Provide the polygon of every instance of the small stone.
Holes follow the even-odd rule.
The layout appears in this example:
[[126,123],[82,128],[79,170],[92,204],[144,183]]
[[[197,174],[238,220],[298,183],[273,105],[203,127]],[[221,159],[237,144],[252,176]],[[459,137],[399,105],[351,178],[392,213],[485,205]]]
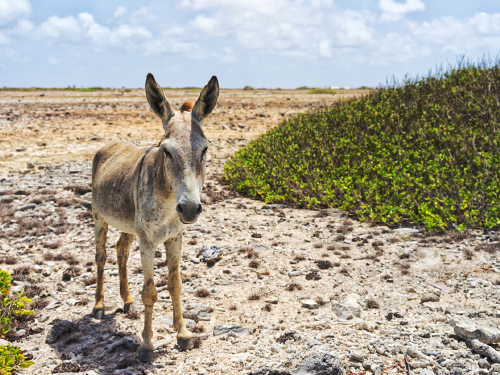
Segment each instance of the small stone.
[[46,268],[45,270],[43,270],[42,274],[45,278],[46,277],[50,276],[53,270],[52,267],[50,267]]
[[393,232],[399,234],[405,234],[418,233],[419,231],[419,230],[412,228],[396,228],[398,229],[394,229]]
[[22,206],[17,209],[17,211],[22,211],[31,210],[35,208],[36,208],[36,204],[30,203],[31,204],[27,204]]
[[265,299],[266,304],[267,303],[276,304],[278,304],[279,300],[279,298],[275,296],[270,296]]
[[50,303],[48,303],[50,304],[45,307],[47,310],[52,310],[57,308],[61,306],[62,304],[62,302],[60,301],[54,301]]
[[73,322],[66,320],[55,319],[53,323],[53,326],[49,332],[46,338],[45,343],[50,344],[55,343],[60,336],[66,333],[71,332],[76,330],[76,326]]
[[304,270],[300,270],[298,271],[294,271],[288,272],[288,276],[290,277],[294,277],[302,275],[304,272]]
[[205,312],[200,312],[196,317],[197,320],[202,321],[210,321],[211,319],[211,315]]
[[108,345],[107,347],[107,351],[110,352],[114,352],[116,348],[121,347],[125,347],[130,350],[135,352],[140,345],[137,341],[129,337],[123,337],[122,339],[114,343]]
[[498,363],[493,363],[491,366],[490,370],[494,372],[499,372],[500,374],[500,364]]
[[201,259],[196,257],[191,256],[190,259],[190,261],[196,264],[200,263],[201,261]]
[[21,329],[16,332],[16,336],[19,337],[25,336],[27,331],[25,329]]
[[92,206],[91,202],[85,200],[84,199],[81,203],[83,207],[89,210],[93,209],[92,208]]
[[489,362],[486,358],[480,358],[478,362],[479,367],[483,369],[490,369],[491,367],[490,363]]
[[440,300],[440,299],[437,295],[433,294],[427,294],[421,297],[421,302],[419,303],[432,302],[439,302]]
[[194,309],[190,310],[187,310],[183,311],[183,318],[191,319],[195,319],[196,317],[200,312],[200,310],[198,309]]
[[364,362],[365,358],[364,357],[361,353],[353,352],[352,351],[349,355],[349,358],[354,361],[360,362]]
[[315,309],[319,307],[319,305],[314,301],[310,299],[305,299],[300,301],[303,307],[305,307],[311,309]]
[[415,369],[416,368],[422,368],[431,366],[432,364],[431,362],[427,362],[413,361],[409,363],[410,367]]
[[368,321],[362,321],[357,324],[356,325],[356,329],[361,330],[365,330],[371,332],[373,332],[377,327],[376,323]]
[[242,326],[237,325],[233,326],[224,325],[220,324],[216,324],[214,327],[213,335],[216,336],[226,333],[231,333],[229,332],[236,334],[236,335],[245,336],[249,334],[249,329]]

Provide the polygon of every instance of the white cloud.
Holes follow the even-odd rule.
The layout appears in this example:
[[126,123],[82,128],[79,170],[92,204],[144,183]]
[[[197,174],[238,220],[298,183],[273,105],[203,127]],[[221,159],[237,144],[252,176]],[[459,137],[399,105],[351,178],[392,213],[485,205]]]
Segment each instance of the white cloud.
[[397,21],[401,19],[406,13],[410,13],[418,11],[424,11],[426,6],[424,2],[420,0],[406,0],[405,3],[400,3],[395,0],[379,0],[379,7],[382,11],[381,21]]
[[0,27],[14,21],[22,17],[28,16],[31,10],[31,3],[27,0],[0,0]]
[[120,18],[125,15],[128,11],[127,7],[123,6],[118,6],[115,11],[114,13],[114,17],[116,18]]
[[146,41],[152,37],[152,32],[141,26],[136,26],[122,25],[112,28],[100,25],[96,22],[91,14],[87,13],[81,13],[76,17],[71,16],[61,17],[55,16],[51,17],[36,30],[36,34],[37,38],[51,42],[68,42],[88,44],[96,49],[100,49],[108,47],[116,47],[128,49],[139,47]]
[[467,51],[482,50],[486,52],[496,45],[494,53],[497,53],[500,45],[500,13],[490,14],[480,12],[471,17],[460,20],[450,16],[440,17],[429,22],[417,23],[410,23],[410,29],[413,35],[420,43],[424,43],[431,46],[437,46],[442,49],[451,51],[455,53],[462,53]]
[[330,58],[328,57],[332,57],[332,54],[329,41],[325,39],[324,39],[320,41],[319,46],[319,50],[320,56]]

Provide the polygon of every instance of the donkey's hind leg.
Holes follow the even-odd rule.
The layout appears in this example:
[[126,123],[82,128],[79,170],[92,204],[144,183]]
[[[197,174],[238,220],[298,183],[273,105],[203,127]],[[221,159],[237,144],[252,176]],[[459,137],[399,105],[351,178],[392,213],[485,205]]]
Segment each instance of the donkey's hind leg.
[[129,250],[131,245],[135,238],[135,235],[122,232],[120,237],[116,245],[117,258],[118,262],[119,273],[120,287],[120,295],[124,302],[124,312],[137,312],[138,310],[136,305],[130,293],[129,289],[127,271],[127,264],[129,256]]
[[93,317],[97,319],[102,319],[104,315],[104,308],[103,277],[104,266],[107,258],[106,245],[108,225],[97,212],[94,212],[95,230],[96,254],[95,258],[97,266],[97,277],[95,297],[96,304],[93,310]]

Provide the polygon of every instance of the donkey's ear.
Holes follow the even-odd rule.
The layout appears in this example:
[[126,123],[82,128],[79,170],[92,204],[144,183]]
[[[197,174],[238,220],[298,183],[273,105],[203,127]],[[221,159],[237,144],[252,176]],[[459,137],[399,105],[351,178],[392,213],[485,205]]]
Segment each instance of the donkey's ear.
[[192,113],[199,121],[202,121],[205,117],[209,115],[215,107],[219,94],[219,84],[216,76],[212,76],[212,77],[201,93],[193,108]]
[[151,108],[155,114],[159,116],[165,124],[174,114],[173,110],[165,96],[161,88],[156,81],[154,77],[151,73],[148,73],[146,80],[145,86],[146,96]]

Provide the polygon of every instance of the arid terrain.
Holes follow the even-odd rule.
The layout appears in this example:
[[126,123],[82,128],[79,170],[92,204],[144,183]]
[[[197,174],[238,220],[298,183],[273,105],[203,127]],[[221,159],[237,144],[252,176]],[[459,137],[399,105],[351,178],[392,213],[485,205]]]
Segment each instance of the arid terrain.
[[[2,91],[0,100],[0,267],[14,274],[14,291],[24,289],[33,299],[34,317],[11,331],[6,339],[14,340],[36,364],[21,373],[81,372],[89,374],[266,374],[263,368],[276,369],[275,374],[291,374],[309,356],[333,355],[338,358],[347,373],[398,374],[406,371],[400,362],[406,352],[411,357],[412,374],[500,374],[500,364],[477,353],[468,341],[456,333],[450,323],[470,318],[480,326],[495,330],[500,321],[500,268],[498,231],[474,230],[467,232],[428,233],[420,228],[394,228],[353,220],[337,209],[308,210],[271,204],[239,196],[220,183],[224,164],[240,147],[290,116],[329,105],[332,101],[361,94],[359,90],[341,91],[339,95],[311,95],[299,90],[221,90],[217,107],[204,124],[204,131],[211,144],[208,152],[203,214],[196,224],[185,226],[182,264],[184,317],[199,338],[195,350],[180,351],[172,325],[172,308],[166,285],[165,249],[157,249],[156,278],[159,298],[154,311],[154,341],[158,346],[153,364],[139,364],[134,353],[143,326],[142,317],[122,313],[114,246],[120,233],[110,228],[108,236],[108,259],[105,272],[106,319],[96,320],[91,317],[95,286],[94,243],[90,203],[91,158],[97,149],[110,140],[121,138],[143,145],[157,145],[163,133],[160,121],[153,116],[142,90],[103,90],[92,92],[54,90]],[[129,263],[129,278],[132,294],[142,311],[141,297],[142,279],[137,241],[133,243]],[[199,96],[199,89],[164,90],[174,109]],[[201,247],[219,245],[224,254],[218,262],[208,265],[199,254]]]

